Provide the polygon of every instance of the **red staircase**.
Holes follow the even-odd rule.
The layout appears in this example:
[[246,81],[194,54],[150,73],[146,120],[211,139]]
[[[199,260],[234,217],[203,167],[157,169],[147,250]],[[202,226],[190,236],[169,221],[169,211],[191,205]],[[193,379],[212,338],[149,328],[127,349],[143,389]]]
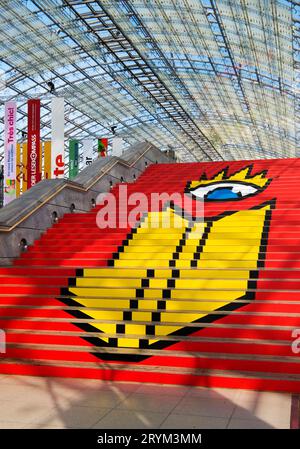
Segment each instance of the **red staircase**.
[[[135,183],[127,184],[128,193],[143,192],[149,200],[151,193],[195,193],[195,189],[223,189],[225,185],[254,186],[256,193],[235,198],[204,200],[204,234],[193,238],[194,226],[201,217],[195,217],[196,196],[187,206],[190,222],[182,225],[185,232],[158,229],[150,235],[143,226],[148,212],[145,207],[142,222],[137,222],[135,230],[122,227],[134,206],[121,205],[117,229],[99,229],[95,220],[103,205],[85,214],[67,214],[10,267],[0,268],[0,328],[6,331],[7,352],[0,355],[0,373],[96,378],[119,380],[300,392],[300,353],[295,352],[295,330],[300,328],[300,159],[169,164],[151,165]],[[176,200],[152,211],[157,218],[167,207],[178,216],[181,205]],[[119,185],[112,190],[119,208]]]

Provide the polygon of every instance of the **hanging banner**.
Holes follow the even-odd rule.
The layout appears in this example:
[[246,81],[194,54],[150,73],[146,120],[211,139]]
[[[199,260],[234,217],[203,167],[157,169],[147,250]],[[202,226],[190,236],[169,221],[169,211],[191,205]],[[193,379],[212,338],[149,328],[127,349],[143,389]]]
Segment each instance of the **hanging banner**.
[[44,144],[44,179],[51,179],[51,141],[45,141]]
[[79,167],[79,144],[77,140],[70,140],[69,143],[69,179],[72,179],[77,176]]
[[82,141],[82,146],[83,162],[84,168],[92,164],[94,156],[93,151],[93,139],[86,139]]
[[27,142],[20,142],[22,143],[17,143],[17,160],[16,183],[16,191],[17,197],[18,197],[27,190]]
[[4,191],[3,187],[4,181],[4,165],[0,165],[0,208],[3,207],[4,203]]
[[28,189],[27,174],[27,162],[28,158],[27,153],[27,149],[28,147],[27,142],[23,142],[22,145],[22,160],[21,164],[22,168],[22,193],[23,193]]
[[105,157],[107,156],[108,142],[108,138],[100,138],[102,139],[98,139],[98,157]]
[[40,161],[39,168],[40,176],[40,180],[42,180],[43,163],[43,144],[41,140],[40,143]]
[[65,166],[64,157],[64,97],[56,97],[52,99],[51,108],[52,139],[51,140],[51,178],[64,178],[64,164]]
[[17,198],[20,196],[22,187],[22,177],[23,173],[21,161],[21,144],[19,143],[17,143],[16,148],[16,196]]
[[41,158],[40,149],[40,100],[36,99],[31,99],[27,101],[28,111],[28,129],[27,133],[28,139],[27,143],[28,147],[27,162],[27,171],[28,189],[37,184],[41,180],[40,163]]
[[11,201],[16,198],[16,119],[17,109],[16,102],[10,101],[5,104],[4,131],[4,205],[8,204]]
[[123,147],[123,139],[119,137],[114,137],[112,141],[112,155],[115,156],[120,156],[122,155]]

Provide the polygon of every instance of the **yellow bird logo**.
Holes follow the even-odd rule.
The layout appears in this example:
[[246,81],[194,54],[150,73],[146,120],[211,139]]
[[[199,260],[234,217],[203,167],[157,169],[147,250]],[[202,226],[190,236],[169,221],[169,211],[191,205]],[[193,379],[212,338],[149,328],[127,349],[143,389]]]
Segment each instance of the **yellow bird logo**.
[[[204,217],[185,217],[177,206],[168,203],[162,211],[149,211],[130,234],[107,268],[90,268],[81,270],[78,277],[72,280],[68,290],[69,299],[66,304],[80,306],[80,316],[92,319],[82,327],[98,335],[91,340],[95,345],[104,347],[99,358],[110,360],[141,360],[146,357],[138,354],[138,349],[160,349],[180,340],[180,335],[187,335],[195,331],[194,323],[213,321],[224,315],[224,311],[234,310],[253,298],[258,266],[262,265],[266,249],[267,229],[274,204],[270,201],[237,211],[237,201],[251,198],[264,191],[271,181],[264,172],[251,176],[251,167],[248,167],[228,177],[224,169],[210,180],[203,176],[199,180],[188,182],[184,193],[196,200],[204,200],[206,209]],[[214,214],[219,203],[226,206],[222,213]],[[118,348],[115,354],[110,348]],[[166,229],[165,222],[171,223]],[[105,347],[109,347],[110,351],[105,352]]]

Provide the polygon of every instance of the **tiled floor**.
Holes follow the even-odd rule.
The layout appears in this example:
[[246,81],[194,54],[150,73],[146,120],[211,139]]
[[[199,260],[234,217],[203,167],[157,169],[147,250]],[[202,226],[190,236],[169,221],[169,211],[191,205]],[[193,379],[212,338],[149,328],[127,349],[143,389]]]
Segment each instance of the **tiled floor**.
[[47,378],[41,378],[22,376],[10,376],[0,375],[0,428],[116,428],[142,429],[149,428],[173,429],[230,428],[290,428],[291,395],[287,394],[271,393],[240,390],[199,388],[162,385],[123,383],[113,383],[94,380]]

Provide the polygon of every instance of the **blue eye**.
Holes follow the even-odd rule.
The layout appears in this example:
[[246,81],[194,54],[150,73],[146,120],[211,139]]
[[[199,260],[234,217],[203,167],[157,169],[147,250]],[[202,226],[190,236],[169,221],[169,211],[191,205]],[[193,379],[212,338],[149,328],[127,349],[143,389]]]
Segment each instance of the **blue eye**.
[[261,190],[256,186],[236,181],[229,182],[221,181],[201,186],[189,191],[195,197],[201,199],[205,201],[218,201],[235,200],[239,200],[245,197],[258,193]]
[[222,188],[216,189],[207,193],[206,198],[208,200],[222,200],[237,199],[241,197],[242,196],[240,193],[232,191],[232,187],[225,187],[227,188]]

